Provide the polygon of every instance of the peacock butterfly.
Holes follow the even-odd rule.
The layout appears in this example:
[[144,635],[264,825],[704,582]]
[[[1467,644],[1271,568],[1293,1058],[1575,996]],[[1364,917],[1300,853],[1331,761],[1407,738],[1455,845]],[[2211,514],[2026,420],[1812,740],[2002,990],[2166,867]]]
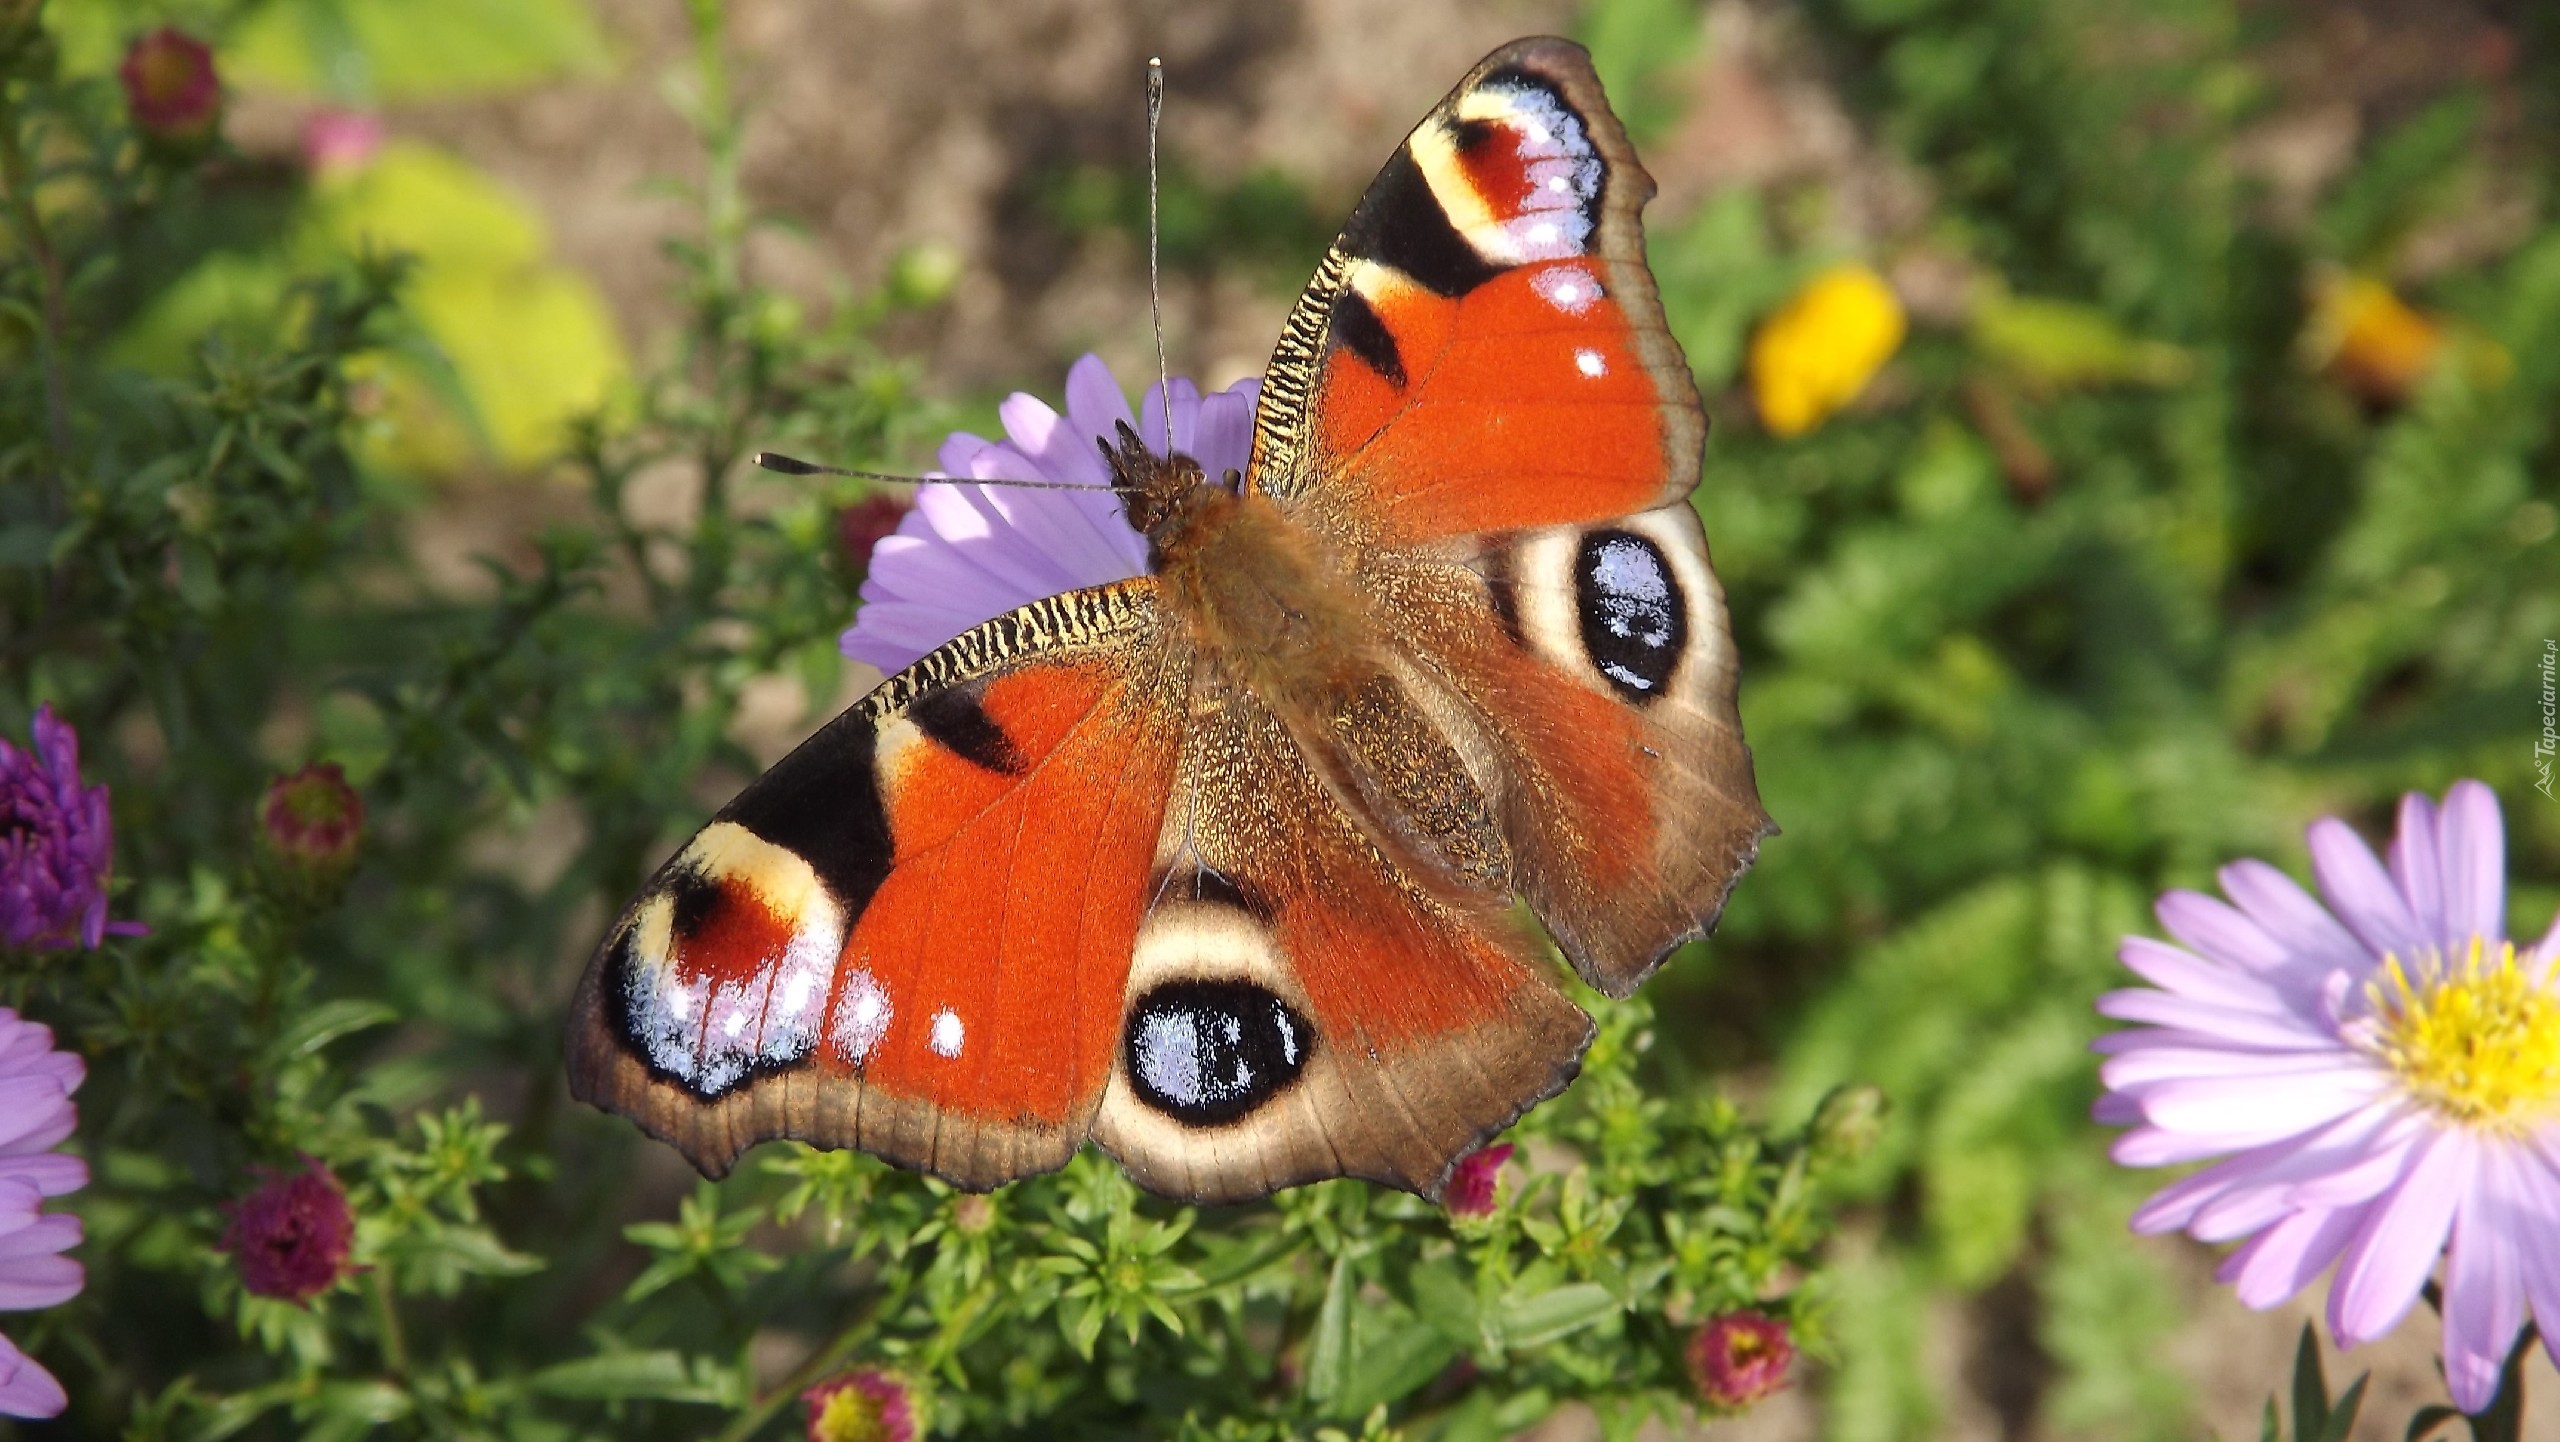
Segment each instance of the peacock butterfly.
[[1580,46],[1529,38],[1489,55],[1417,125],[1370,186],[1287,319],[1256,404],[1250,466],[1219,478],[1124,431],[1108,460],[1150,557],[1146,575],[1044,598],[974,627],[886,680],[735,798],[651,879],[595,952],[574,1001],[569,1074],[577,1097],[632,1118],[716,1177],[767,1138],[856,1147],[976,1190],[1058,1167],[1090,1136],[1154,1192],[1226,1202],[1321,1178],[1356,1175],[1437,1197],[1457,1159],[1571,1080],[1593,1031],[1514,918],[1517,896],[1591,986],[1624,997],[1680,942],[1704,934],[1772,826],[1760,806],[1735,704],[1736,652],[1691,495],[1706,418],[1645,263],[1638,213],[1653,191]]

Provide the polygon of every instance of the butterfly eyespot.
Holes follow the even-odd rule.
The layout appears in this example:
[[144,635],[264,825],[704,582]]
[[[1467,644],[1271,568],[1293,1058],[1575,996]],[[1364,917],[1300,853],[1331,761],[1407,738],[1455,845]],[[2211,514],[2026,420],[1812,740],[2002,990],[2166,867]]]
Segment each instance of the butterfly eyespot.
[[1148,1106],[1180,1122],[1195,1126],[1214,1126],[1239,1119],[1263,1105],[1302,1074],[1315,1040],[1308,1020],[1271,991],[1247,981],[1186,979],[1167,982],[1148,991],[1130,1011],[1124,1042],[1124,1065],[1134,1092]]
[[1583,645],[1593,664],[1617,691],[1635,701],[1649,700],[1663,693],[1683,654],[1686,641],[1686,603],[1666,557],[1652,540],[1629,531],[1611,529],[1588,532],[1579,545],[1574,572],[1576,605]]

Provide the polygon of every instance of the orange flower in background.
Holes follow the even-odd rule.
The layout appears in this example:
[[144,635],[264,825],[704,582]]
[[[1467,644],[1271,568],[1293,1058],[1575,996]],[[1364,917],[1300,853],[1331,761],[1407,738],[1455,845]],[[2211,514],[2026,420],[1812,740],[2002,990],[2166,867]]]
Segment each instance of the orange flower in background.
[[1792,437],[1806,433],[1857,396],[1902,343],[1907,327],[1905,312],[1893,290],[1877,272],[1861,263],[1841,263],[1818,273],[1763,322],[1752,337],[1748,357],[1749,385],[1762,422],[1775,436]]
[[2404,402],[2436,363],[2447,344],[2445,330],[2435,319],[2405,303],[2387,284],[2368,275],[2332,270],[2313,279],[2311,317],[2304,339],[2304,355],[2314,365],[2369,403],[2388,406]]

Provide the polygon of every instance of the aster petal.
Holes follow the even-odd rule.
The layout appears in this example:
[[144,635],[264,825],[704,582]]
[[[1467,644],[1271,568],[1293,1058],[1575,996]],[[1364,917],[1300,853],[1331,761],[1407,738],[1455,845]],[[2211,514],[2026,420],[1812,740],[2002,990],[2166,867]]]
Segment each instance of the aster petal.
[[2510,1155],[2521,1236],[2532,1240],[2518,1253],[2525,1289],[2535,1316],[2540,1320],[2545,1346],[2556,1366],[2560,1364],[2560,1248],[2550,1240],[2560,1236],[2560,1142],[2547,1128],[2537,1142],[2517,1147]]
[[2255,1079],[2248,1086],[2235,1086],[2223,1078],[2164,1082],[2139,1094],[2145,1118],[2154,1125],[2195,1135],[2223,1138],[2232,1148],[2264,1144],[2329,1124],[2356,1111],[2387,1090],[2389,1083],[2365,1065],[2349,1063],[2321,1072]]
[[2494,792],[2476,780],[2459,781],[2447,792],[2439,831],[2443,884],[2443,906],[2439,934],[2449,948],[2463,944],[2475,936],[2493,940],[2505,937],[2505,867],[2503,824]]
[[2471,1182],[2475,1158],[2470,1138],[2460,1132],[2437,1132],[2413,1146],[2407,1168],[2394,1186],[2376,1200],[2340,1257],[2328,1304],[2328,1322],[2341,1347],[2360,1345],[2390,1332],[2412,1306],[2444,1246],[2459,1199]]
[[2119,948],[2119,958],[2126,967],[2164,991],[2198,1001],[2280,1016],[2297,1009],[2256,974],[2231,963],[2205,959],[2175,946],[2144,937],[2126,937]]
[[2369,1206],[2359,1205],[2331,1211],[2305,1210],[2294,1214],[2257,1235],[2225,1261],[2217,1276],[2233,1286],[2239,1301],[2254,1310],[2266,1310],[2299,1293],[2331,1265],[2364,1220]]
[[81,1262],[57,1254],[10,1259],[0,1266],[0,1311],[37,1310],[59,1305],[77,1295],[84,1288],[85,1272]]
[[80,1218],[63,1214],[38,1214],[31,1220],[13,1230],[0,1233],[0,1273],[24,1260],[59,1253],[79,1244],[82,1236]]
[[2132,1098],[2110,1091],[2100,1095],[2091,1106],[2091,1119],[2099,1125],[2114,1127],[2129,1126],[2139,1123],[2142,1119],[2139,1103]]
[[2443,880],[2438,839],[2438,816],[2433,802],[2422,793],[2405,793],[2398,808],[2394,835],[2385,855],[2386,865],[2413,913],[2425,925],[2431,925],[2443,915]]
[[2102,994],[2095,1005],[2100,1014],[2119,1020],[2147,1023],[2197,1033],[2226,1046],[2280,1050],[2335,1048],[2336,1041],[2297,1016],[2243,1013],[2149,989],[2123,989]]
[[0,1181],[20,1182],[31,1186],[46,1196],[62,1195],[86,1186],[90,1178],[88,1164],[79,1157],[47,1153],[43,1154],[0,1157]]
[[20,1143],[53,1134],[33,1150],[55,1145],[68,1134],[74,1112],[59,1082],[49,1076],[39,1074],[0,1077],[0,1145]]
[[1202,396],[1193,442],[1195,456],[1214,479],[1229,470],[1241,471],[1249,461],[1253,419],[1259,388],[1258,379],[1230,390]]
[[1158,454],[1189,453],[1184,444],[1196,422],[1199,394],[1196,385],[1187,378],[1174,376],[1171,380],[1171,430],[1167,428],[1167,408],[1163,400],[1166,390],[1162,383],[1149,385],[1141,397],[1138,414],[1139,433],[1148,448]]
[[2155,912],[2165,928],[2194,951],[2206,957],[2251,972],[2276,966],[2287,960],[2288,952],[2279,942],[2241,912],[2223,901],[2189,890],[2173,890],[2162,895],[2155,904]]
[[2264,1078],[2295,1078],[2332,1072],[2353,1058],[2345,1051],[2238,1051],[2209,1046],[2159,1046],[2128,1052],[2101,1064],[2101,1079],[2108,1087],[2120,1090],[2136,1090],[2168,1081],[2215,1081],[2251,1085]]
[[[1011,444],[1052,479],[1105,486],[1111,475],[1093,436],[1076,428],[1043,401],[1027,392],[1014,392],[1000,405],[998,413]],[[968,474],[957,467],[949,467],[957,474]]]
[[2395,953],[2407,958],[2422,950],[2431,938],[2412,913],[2399,887],[2357,833],[2336,818],[2321,818],[2309,827],[2308,837],[2315,873],[2333,910],[2375,954]]
[[1094,437],[1114,437],[1120,424],[1135,425],[1136,419],[1116,378],[1098,356],[1088,352],[1071,365],[1064,388],[1068,414],[1079,434]]
[[2228,1241],[2254,1233],[2297,1211],[2333,1211],[2368,1201],[2398,1176],[2408,1152],[2426,1133],[2423,1124],[2403,1107],[2366,1106],[2280,1153],[2269,1147],[2269,1159],[2246,1178],[2199,1206],[2188,1230],[2201,1241]]
[[59,1415],[67,1406],[67,1395],[58,1382],[46,1369],[22,1352],[6,1336],[0,1336],[0,1415],[28,1418],[49,1418]]
[[2455,1404],[2467,1413],[2482,1413],[2497,1394],[2504,1362],[2523,1324],[2526,1306],[2524,1272],[2518,1245],[2534,1235],[2523,1229],[2530,1221],[2516,1204],[2518,1184],[2507,1148],[2494,1142],[2481,1145],[2476,1184],[2461,1200],[2453,1227],[2443,1290],[2442,1349],[2447,1381]]

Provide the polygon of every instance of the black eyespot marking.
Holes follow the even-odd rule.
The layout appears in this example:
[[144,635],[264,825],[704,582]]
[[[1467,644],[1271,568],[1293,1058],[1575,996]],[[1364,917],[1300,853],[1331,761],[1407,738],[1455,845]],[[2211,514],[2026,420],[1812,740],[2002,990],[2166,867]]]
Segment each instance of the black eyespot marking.
[[677,940],[687,940],[700,935],[724,902],[725,892],[721,885],[695,865],[688,864],[667,878],[672,906],[671,928]]
[[1176,1121],[1190,1126],[1209,1127],[1235,1121],[1262,1106],[1301,1075],[1314,1045],[1314,1031],[1305,1018],[1270,991],[1246,981],[1186,979],[1163,983],[1144,994],[1131,1010],[1124,1037],[1124,1068],[1140,1100]]
[[1684,652],[1686,637],[1685,600],[1666,558],[1654,541],[1624,530],[1598,530],[1582,537],[1575,564],[1576,606],[1584,646],[1593,663],[1615,689],[1632,701],[1650,701],[1664,692]]
[[1504,267],[1488,261],[1456,229],[1409,150],[1401,145],[1375,180],[1345,227],[1340,244],[1352,256],[1387,264],[1438,295],[1461,296],[1503,271]]
[[1357,356],[1391,384],[1401,390],[1409,382],[1395,338],[1367,300],[1355,290],[1346,289],[1337,297],[1332,315],[1331,332],[1334,341]]
[[930,738],[983,769],[1003,775],[1019,774],[1027,763],[1010,736],[986,713],[974,688],[958,687],[931,694],[912,708],[908,717]]

